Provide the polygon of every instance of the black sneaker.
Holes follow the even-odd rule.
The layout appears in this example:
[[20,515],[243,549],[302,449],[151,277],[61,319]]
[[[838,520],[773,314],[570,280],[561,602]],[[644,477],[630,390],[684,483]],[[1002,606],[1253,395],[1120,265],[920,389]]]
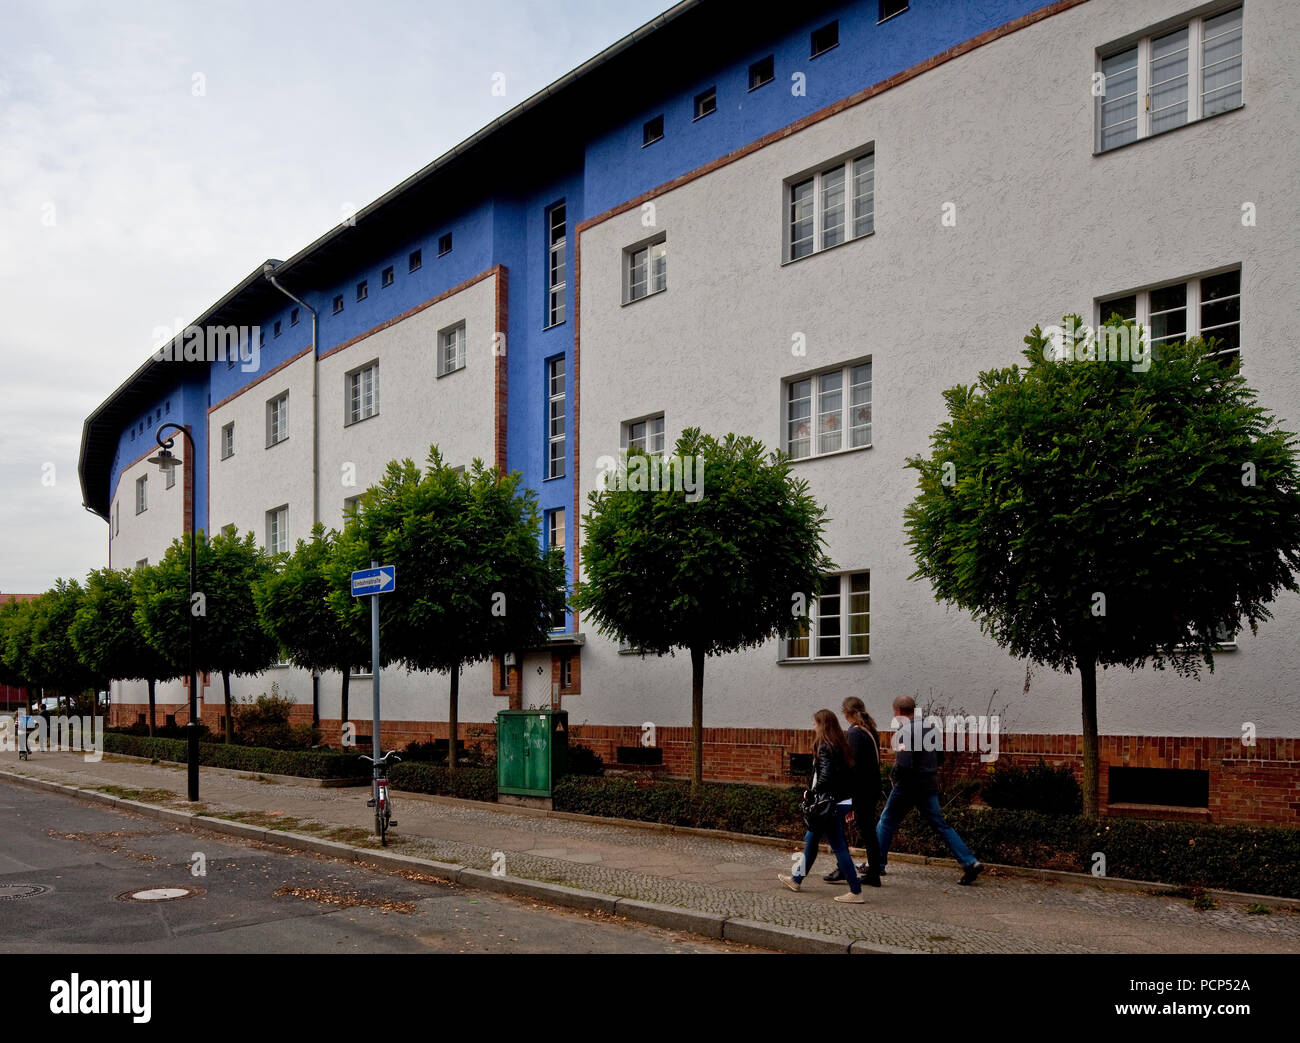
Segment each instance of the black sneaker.
[[985,867],[981,862],[977,861],[965,868],[959,883],[961,885],[969,885],[973,884],[978,876],[984,871]]
[[845,878],[838,867],[823,876],[824,882],[835,884],[839,884],[846,883]]

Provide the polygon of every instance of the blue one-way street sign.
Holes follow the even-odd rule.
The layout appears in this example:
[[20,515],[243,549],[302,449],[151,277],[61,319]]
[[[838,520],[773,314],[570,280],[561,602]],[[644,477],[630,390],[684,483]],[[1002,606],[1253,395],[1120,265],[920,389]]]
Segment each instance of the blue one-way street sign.
[[395,566],[388,565],[368,569],[360,570],[351,573],[351,596],[366,596],[394,591],[395,587]]

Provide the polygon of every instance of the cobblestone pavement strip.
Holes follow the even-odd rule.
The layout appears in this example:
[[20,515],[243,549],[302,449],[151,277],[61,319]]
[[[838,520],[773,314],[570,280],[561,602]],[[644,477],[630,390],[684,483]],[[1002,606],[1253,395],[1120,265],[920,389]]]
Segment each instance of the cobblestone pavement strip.
[[[1300,915],[1284,908],[1253,916],[1235,902],[1199,912],[1183,899],[1070,883],[986,874],[974,888],[957,887],[955,868],[906,862],[892,862],[883,889],[864,888],[865,905],[848,907],[829,900],[844,889],[820,881],[834,860],[820,855],[802,894],[792,894],[779,884],[775,874],[788,871],[795,851],[739,839],[668,833],[618,825],[554,818],[463,803],[430,800],[394,792],[397,833],[389,835],[391,851],[489,871],[502,853],[507,874],[618,896],[928,952],[1300,952]],[[371,822],[364,788],[325,788],[295,781],[268,782],[258,776],[204,768],[201,791],[204,814],[243,819],[272,829],[281,827],[366,846]],[[106,758],[95,764],[76,754],[40,754],[25,763],[12,754],[0,757],[0,770],[68,783],[87,789],[166,790],[178,795],[173,806],[184,807],[185,767]]]

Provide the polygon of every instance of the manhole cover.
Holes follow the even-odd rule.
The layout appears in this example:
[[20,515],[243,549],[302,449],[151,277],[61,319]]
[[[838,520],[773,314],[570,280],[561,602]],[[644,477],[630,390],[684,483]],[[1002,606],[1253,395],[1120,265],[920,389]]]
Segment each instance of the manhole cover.
[[128,891],[118,896],[121,900],[148,902],[159,902],[176,900],[203,894],[202,888],[176,886],[178,887],[159,887]]
[[44,886],[24,884],[0,884],[0,900],[19,899],[40,895],[48,892],[49,888]]

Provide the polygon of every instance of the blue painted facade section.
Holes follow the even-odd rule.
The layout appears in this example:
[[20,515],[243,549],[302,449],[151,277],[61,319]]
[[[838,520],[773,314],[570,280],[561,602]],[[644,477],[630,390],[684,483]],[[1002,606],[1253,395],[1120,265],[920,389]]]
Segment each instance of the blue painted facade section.
[[[588,216],[599,214],[942,52],[1044,6],[1043,0],[913,0],[909,10],[878,24],[876,2],[848,4],[819,16],[733,65],[708,72],[685,89],[652,108],[633,114],[624,125],[591,141],[586,151],[585,192]],[[815,58],[810,58],[810,33],[835,19],[839,24],[839,45]],[[749,65],[773,54],[774,80],[752,91],[747,90]],[[713,85],[717,90],[717,111],[694,121],[694,97]],[[664,120],[664,138],[643,147],[644,122],[662,113]],[[795,73],[803,73],[806,95],[798,96],[792,92]],[[921,114],[921,118],[942,118],[942,114]]]
[[[520,184],[517,193],[474,201],[461,212],[418,230],[375,257],[359,258],[355,268],[337,284],[305,289],[286,274],[285,285],[319,312],[319,355],[499,264],[508,270],[507,370],[508,374],[507,468],[521,472],[524,486],[536,492],[541,513],[564,509],[569,579],[572,583],[573,537],[573,444],[574,230],[579,224],[940,53],[1044,6],[1042,0],[914,0],[908,11],[877,24],[877,0],[867,0],[827,12],[734,62],[701,75],[684,89],[587,142],[582,160],[569,171],[546,167],[546,156],[518,168],[534,180]],[[191,378],[155,403],[121,435],[110,486],[120,502],[125,498],[116,488],[121,468],[145,452],[164,418],[193,425],[198,451],[196,523],[207,527],[206,410],[309,346],[312,322],[305,309],[291,325],[292,302],[285,297],[283,307],[245,320],[262,328],[260,365],[251,373],[238,364],[213,363],[207,379]],[[547,329],[549,207],[561,201],[566,205],[566,321]],[[566,362],[566,465],[563,477],[547,478],[549,416],[547,362],[561,356]],[[837,19],[839,45],[812,59],[811,32]],[[748,67],[771,54],[774,61],[774,80],[749,91]],[[710,87],[716,88],[717,110],[695,120],[694,98]],[[644,121],[663,114],[664,137],[643,148]],[[467,345],[472,357],[491,359],[490,330]],[[439,237],[452,233],[452,250],[439,257]],[[409,255],[421,250],[420,268],[410,271]],[[382,271],[393,267],[394,284],[383,287]],[[367,282],[367,298],[357,301],[357,283]],[[792,90],[796,75],[802,76],[802,92]],[[342,310],[334,312],[334,298],[342,297]],[[918,118],[942,118],[942,114],[921,113]],[[134,511],[133,500],[119,509]]]

